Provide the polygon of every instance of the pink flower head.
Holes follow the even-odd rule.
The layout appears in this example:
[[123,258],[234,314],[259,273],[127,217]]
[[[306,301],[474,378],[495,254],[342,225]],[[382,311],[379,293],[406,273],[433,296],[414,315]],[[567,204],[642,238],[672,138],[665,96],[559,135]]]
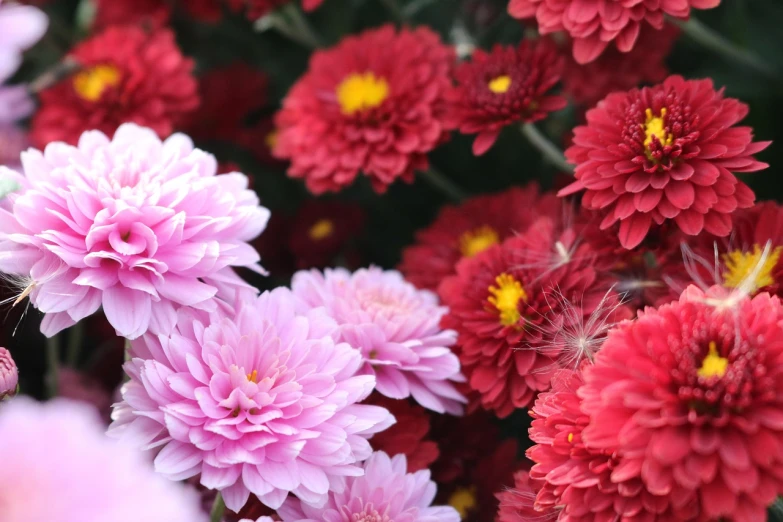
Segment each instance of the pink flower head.
[[91,408],[61,399],[41,405],[25,398],[17,398],[0,407],[0,463],[0,510],[3,522],[161,522],[205,522],[207,517],[202,513],[196,493],[155,474],[148,462],[142,455],[105,437],[103,426]]
[[343,269],[301,271],[294,275],[292,285],[293,293],[309,308],[325,307],[328,313],[341,327],[341,339],[360,351],[365,361],[361,372],[377,375],[377,391],[388,397],[400,400],[411,396],[422,406],[437,412],[461,413],[465,400],[450,381],[462,382],[459,361],[450,348],[456,341],[456,332],[442,329],[439,324],[448,309],[439,306],[436,294],[425,290],[418,290],[404,279],[398,271],[386,271],[373,267],[351,273]]
[[342,491],[331,493],[326,504],[321,507],[311,506],[294,499],[289,499],[277,512],[284,522],[314,521],[335,522],[353,521],[362,522],[460,522],[460,517],[457,511],[449,506],[430,506],[436,494],[436,484],[430,480],[430,473],[427,469],[408,475],[405,455],[398,455],[391,458],[384,452],[376,452],[364,463],[364,476],[349,478],[346,488]]
[[15,394],[18,382],[18,370],[16,364],[9,351],[5,348],[0,347],[0,400],[7,396]]
[[83,134],[76,148],[62,143],[49,144],[44,151],[30,150],[22,155],[23,169],[31,188],[9,195],[12,211],[0,210],[0,271],[28,278],[22,296],[29,294],[32,304],[45,314],[41,329],[48,337],[102,308],[119,335],[133,339],[150,329],[157,333],[168,334],[176,320],[176,307],[187,306],[210,310],[219,291],[231,299],[237,289],[250,290],[229,267],[242,266],[259,270],[259,256],[247,242],[262,233],[270,214],[247,187],[248,177],[238,173],[216,176],[217,163],[213,156],[195,148],[188,136],[174,135],[162,142],[151,130],[125,123],[111,139],[96,130]]
[[4,4],[0,0],[0,84],[8,80],[21,65],[23,51],[34,45],[44,34],[48,26],[48,20],[45,14],[36,7],[11,4]]
[[181,309],[176,329],[169,337],[147,334],[132,344],[132,360],[124,366],[131,379],[123,388],[123,402],[116,406],[110,433],[146,449],[156,449],[155,470],[176,481],[200,474],[203,486],[221,491],[229,509],[239,511],[252,493],[271,509],[278,509],[290,491],[310,504],[323,505],[330,491],[343,491],[345,477],[362,474],[358,463],[372,454],[367,438],[391,425],[394,419],[383,407],[356,404],[367,397],[376,383],[372,375],[356,376],[362,362],[360,354],[345,343],[336,343],[337,324],[320,309],[300,315],[295,312],[295,297],[284,287],[250,301],[241,302],[232,318],[216,311],[209,314]]
[[750,299],[716,286],[705,293],[693,286],[684,291],[679,301],[646,311],[636,321],[625,323],[611,332],[593,366],[585,369],[584,384],[578,391],[582,413],[590,418],[579,439],[596,450],[606,450],[622,454],[624,463],[612,471],[612,481],[616,483],[624,477],[640,476],[647,490],[654,495],[693,496],[688,507],[698,510],[696,520],[727,520],[742,522],[766,520],[766,509],[783,490],[783,357],[783,308],[779,299],[764,292]]

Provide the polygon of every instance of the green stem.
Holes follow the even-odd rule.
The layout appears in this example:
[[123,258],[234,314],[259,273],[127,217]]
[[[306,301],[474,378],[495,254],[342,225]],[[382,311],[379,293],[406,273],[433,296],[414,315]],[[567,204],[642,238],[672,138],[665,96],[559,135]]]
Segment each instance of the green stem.
[[302,38],[303,42],[307,42],[311,48],[317,48],[322,47],[321,39],[312,27],[296,2],[290,2],[283,7],[283,12],[289,19],[297,34]]
[[555,145],[531,123],[524,123],[521,128],[523,134],[533,146],[541,152],[546,160],[554,165],[559,169],[568,173],[573,173],[574,169],[566,160],[561,150]]
[[47,391],[49,398],[55,398],[58,394],[58,380],[60,348],[59,337],[56,335],[46,339],[46,357],[48,370],[45,381]]
[[79,358],[84,340],[84,331],[83,322],[77,322],[69,331],[67,347],[67,362],[69,367],[77,367],[79,362]]
[[781,81],[780,73],[759,57],[752,52],[741,48],[692,16],[688,21],[676,19],[670,20],[694,41],[708,49],[721,55],[730,60],[753,69],[769,78]]
[[396,21],[401,22],[405,21],[406,17],[403,10],[398,3],[397,0],[380,0],[392,15]]
[[224,500],[220,492],[217,492],[217,494],[211,510],[210,521],[213,522],[221,522],[226,508]]
[[432,168],[420,174],[420,175],[439,191],[445,195],[451,200],[458,203],[465,199],[467,196],[466,192],[455,184],[440,172]]
[[402,15],[406,18],[411,18],[417,14],[418,12],[432,4],[433,4],[438,0],[414,0],[402,9]]

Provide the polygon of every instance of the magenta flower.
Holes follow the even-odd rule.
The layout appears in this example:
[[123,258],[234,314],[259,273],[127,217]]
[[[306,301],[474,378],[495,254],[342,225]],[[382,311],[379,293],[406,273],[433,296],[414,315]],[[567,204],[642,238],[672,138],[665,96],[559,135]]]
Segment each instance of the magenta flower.
[[248,179],[241,173],[216,176],[217,164],[213,156],[195,148],[185,135],[173,135],[162,143],[153,131],[127,123],[118,129],[112,141],[97,130],[83,134],[76,148],[59,142],[48,145],[43,153],[34,149],[23,154],[24,173],[31,188],[7,196],[14,207],[10,212],[0,209],[0,270],[27,279],[20,298],[29,294],[32,304],[45,314],[41,329],[48,337],[102,308],[108,320],[120,335],[132,339],[151,329],[154,333],[168,334],[176,320],[176,308],[186,306],[209,310],[215,306],[212,298],[221,291],[233,299],[233,291],[247,287],[230,268],[235,265],[260,270],[258,254],[247,243],[262,232],[270,214],[247,187]]
[[456,332],[442,329],[439,324],[448,309],[439,305],[435,293],[418,289],[404,280],[398,271],[383,271],[375,267],[359,270],[353,274],[343,269],[328,269],[323,273],[316,270],[299,272],[294,275],[292,286],[294,294],[308,307],[324,307],[340,326],[341,339],[359,350],[365,359],[361,373],[377,375],[377,391],[388,397],[400,400],[411,396],[424,407],[442,413],[460,414],[465,400],[450,381],[461,382],[459,359],[450,349],[456,342]]
[[0,407],[0,463],[0,510],[3,522],[57,522],[61,521],[98,522],[205,522],[207,517],[202,513],[196,492],[170,482],[155,474],[147,460],[140,454],[105,437],[102,425],[91,407],[60,399],[42,405],[25,398],[17,398]]
[[343,491],[345,477],[362,474],[357,463],[369,457],[372,451],[366,439],[391,425],[394,419],[385,408],[358,404],[374,389],[375,379],[372,375],[355,376],[362,362],[360,354],[348,345],[336,342],[337,324],[320,309],[300,315],[295,312],[295,298],[288,289],[280,288],[240,304],[233,317],[217,312],[207,313],[182,309],[174,332],[169,337],[147,334],[132,344],[132,360],[124,366],[131,379],[123,388],[123,402],[115,407],[110,433],[143,448],[159,450],[154,463],[157,471],[176,481],[200,474],[200,482],[207,488],[220,490],[229,509],[238,511],[253,493],[271,509],[279,508],[290,491],[310,504],[324,504],[329,491]]
[[278,514],[284,522],[309,522],[313,521],[336,522],[350,521],[367,522],[457,522],[461,520],[459,513],[451,506],[430,506],[436,494],[436,484],[430,480],[430,473],[427,469],[408,475],[405,455],[398,455],[390,459],[386,453],[376,452],[364,463],[364,475],[348,479],[347,487],[342,491],[332,491],[326,504],[321,507],[311,506],[291,498],[279,509]]
[[15,394],[18,382],[18,370],[16,364],[9,351],[5,348],[0,347],[0,400],[7,396]]

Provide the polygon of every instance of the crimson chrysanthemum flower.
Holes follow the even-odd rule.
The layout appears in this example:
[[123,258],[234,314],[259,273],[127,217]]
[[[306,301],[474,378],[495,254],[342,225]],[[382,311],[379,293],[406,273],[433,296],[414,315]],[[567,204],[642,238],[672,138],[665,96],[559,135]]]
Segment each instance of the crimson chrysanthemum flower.
[[276,119],[278,131],[275,155],[291,161],[288,176],[304,179],[310,191],[317,194],[329,191],[337,191],[352,183],[360,171],[369,176],[376,191],[384,192],[389,184],[398,179],[411,183],[415,171],[428,169],[427,154],[447,136],[442,120],[444,94],[451,84],[449,75],[454,62],[454,50],[443,44],[437,34],[425,27],[397,30],[388,25],[346,38],[334,48],[317,52],[312,57],[309,70],[290,90]]
[[682,510],[692,506],[690,494],[677,488],[669,493],[654,495],[644,487],[638,470],[629,470],[626,462],[611,448],[594,449],[582,441],[582,432],[591,419],[581,411],[577,390],[584,383],[581,374],[570,370],[562,370],[553,377],[552,390],[539,395],[531,412],[533,420],[530,430],[530,439],[537,444],[527,451],[527,456],[536,463],[529,472],[537,494],[533,508],[540,516],[557,514],[551,518],[564,522],[594,522],[622,520],[670,522],[689,519],[686,512],[681,516],[672,506]]
[[661,30],[666,16],[688,19],[691,9],[706,9],[716,7],[721,0],[514,0],[510,0],[508,10],[512,17],[522,19],[535,18],[541,35],[566,30],[573,40],[573,55],[578,63],[588,63],[594,60],[613,42],[619,51],[628,52],[632,50],[639,39],[640,30],[645,24]]
[[98,130],[110,135],[124,122],[132,122],[152,129],[162,138],[168,137],[186,114],[198,106],[197,82],[192,75],[194,61],[181,55],[171,30],[157,30],[150,33],[137,26],[112,27],[73,48],[69,58],[79,66],[79,70],[53,86],[41,92],[41,106],[32,121],[31,137],[34,144],[40,148],[53,141],[75,144],[84,131]]
[[308,200],[297,212],[292,221],[288,241],[288,245],[298,269],[311,268],[322,268],[332,265],[337,257],[348,243],[359,235],[364,227],[365,214],[361,206],[334,201]]
[[548,94],[560,79],[564,61],[557,48],[550,40],[525,41],[517,47],[496,45],[489,53],[479,49],[473,53],[471,61],[460,64],[454,73],[457,84],[446,93],[447,107],[445,122],[447,128],[456,129],[465,134],[477,134],[473,147],[473,154],[478,155],[484,154],[494,143],[503,128],[518,121],[533,122],[543,119],[551,112],[562,109],[566,104],[565,98]]
[[524,233],[532,222],[540,216],[559,217],[562,206],[552,194],[540,194],[538,185],[531,184],[523,188],[513,187],[501,193],[473,197],[458,206],[444,206],[431,226],[416,233],[416,243],[404,249],[399,269],[409,281],[420,288],[435,290],[445,277],[454,273],[454,267],[461,258],[474,256],[514,234]]
[[544,522],[557,520],[558,511],[552,510],[542,512],[535,509],[534,504],[536,494],[534,490],[534,485],[529,476],[528,470],[520,470],[514,474],[514,481],[513,485],[496,494],[499,504],[496,522]]
[[731,520],[737,522],[764,521],[766,508],[783,490],[783,478],[780,473],[783,457],[783,307],[778,299],[764,292],[753,298],[739,296],[717,286],[705,293],[692,286],[676,302],[646,311],[634,322],[627,323],[611,332],[594,365],[585,369],[584,384],[580,389],[581,409],[591,420],[580,436],[590,447],[620,452],[624,464],[613,471],[613,481],[639,473],[648,491],[657,495],[692,494],[698,520]]
[[610,48],[594,61],[588,64],[580,64],[570,56],[566,63],[563,73],[563,90],[577,103],[587,107],[591,107],[612,92],[628,90],[643,84],[653,84],[661,82],[669,75],[665,62],[680,32],[674,24],[666,24],[659,31],[649,26],[643,26],[639,37],[641,41],[655,42],[654,45],[636,46],[629,52],[623,53],[614,48]]
[[101,30],[113,25],[134,24],[150,24],[157,27],[161,27],[167,23],[171,15],[171,4],[163,0],[96,0],[94,4],[95,8],[95,16],[92,23],[93,29]]
[[548,389],[550,379],[557,367],[558,349],[554,340],[557,333],[568,327],[573,314],[563,314],[563,302],[579,303],[578,311],[584,319],[590,316],[609,290],[610,283],[602,278],[596,270],[596,256],[588,244],[580,242],[573,229],[559,230],[550,218],[542,218],[531,225],[527,233],[507,239],[502,245],[494,245],[475,257],[463,259],[456,265],[456,275],[445,278],[438,290],[449,311],[442,321],[443,327],[455,329],[459,334],[457,345],[462,367],[471,388],[480,394],[482,407],[497,413],[501,417],[507,417],[517,408],[524,408],[532,402],[537,392]]
[[575,174],[577,181],[559,192],[560,196],[586,190],[581,203],[588,209],[599,210],[605,215],[600,228],[606,229],[619,222],[619,238],[625,248],[632,249],[641,243],[652,226],[671,219],[687,235],[697,235],[704,230],[718,236],[728,236],[732,226],[731,215],[736,209],[751,207],[755,196],[748,186],[736,179],[732,172],[752,172],[767,168],[767,164],[758,161],[752,156],[768,147],[769,142],[752,142],[751,128],[733,126],[747,115],[748,107],[737,100],[723,97],[723,91],[715,91],[711,80],[685,80],[679,76],[671,76],[661,85],[609,95],[587,114],[587,125],[576,128],[572,146],[566,152],[567,160],[576,165]]

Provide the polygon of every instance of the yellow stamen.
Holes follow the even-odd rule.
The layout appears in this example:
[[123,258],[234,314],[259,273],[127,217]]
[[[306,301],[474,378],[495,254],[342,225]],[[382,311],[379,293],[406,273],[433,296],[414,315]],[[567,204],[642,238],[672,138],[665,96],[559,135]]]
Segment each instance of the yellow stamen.
[[729,362],[727,358],[721,357],[717,350],[716,343],[711,341],[709,344],[709,351],[703,360],[702,365],[697,373],[701,377],[708,378],[716,376],[721,377],[726,373]]
[[266,145],[268,149],[272,150],[276,147],[278,139],[278,130],[273,130],[266,135],[264,140]]
[[515,324],[519,321],[520,317],[518,306],[520,300],[527,301],[527,294],[519,281],[509,274],[504,273],[496,277],[495,281],[498,286],[490,286],[488,290],[490,294],[488,300],[499,312],[501,325],[510,326]]
[[98,101],[106,90],[111,87],[116,86],[120,80],[120,71],[115,67],[111,65],[99,65],[83,70],[74,76],[73,83],[74,89],[80,97],[88,101],[93,102]]
[[318,241],[326,238],[332,235],[334,231],[334,224],[332,220],[326,219],[321,219],[314,224],[309,230],[309,237],[314,240]]
[[343,114],[350,116],[358,112],[378,107],[385,101],[389,94],[389,86],[386,80],[380,77],[376,77],[371,71],[364,73],[353,73],[346,77],[337,87],[336,92],[338,101]]
[[512,80],[510,76],[506,75],[502,75],[493,79],[488,83],[488,87],[491,92],[498,94],[503,94],[507,92],[512,84]]
[[567,439],[569,443],[572,443],[574,439],[574,434],[570,432],[567,438]]
[[489,226],[483,226],[463,233],[459,239],[459,245],[461,253],[465,257],[472,257],[482,252],[488,248],[500,242],[499,234]]
[[[722,257],[725,267],[723,275],[725,288],[737,288],[751,284],[748,290],[752,295],[760,289],[769,286],[775,283],[772,272],[778,264],[783,247],[774,248],[767,258],[763,260],[763,250],[757,243],[751,252],[744,252],[740,250],[736,250],[723,255]],[[753,281],[748,280],[755,272],[755,277]]]
[[449,498],[447,503],[458,512],[461,520],[465,520],[468,516],[478,505],[476,495],[476,491],[474,487],[469,488],[458,488]]
[[258,371],[254,369],[251,373],[247,374],[247,379],[252,382],[257,383],[258,383]]
[[652,111],[649,107],[645,112],[646,118],[646,122],[642,127],[645,133],[646,137],[644,145],[648,152],[653,141],[653,136],[655,136],[663,146],[671,145],[673,142],[673,135],[667,132],[666,129],[665,117],[667,113],[667,108],[662,108],[659,116],[654,116]]

